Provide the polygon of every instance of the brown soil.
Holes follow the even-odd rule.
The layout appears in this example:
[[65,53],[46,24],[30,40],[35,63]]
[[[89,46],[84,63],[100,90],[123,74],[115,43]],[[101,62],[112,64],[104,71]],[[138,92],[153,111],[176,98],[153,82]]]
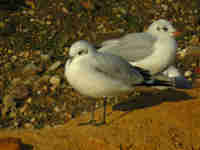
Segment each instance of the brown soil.
[[[80,117],[70,121],[66,124],[62,126],[58,126],[54,128],[46,128],[39,130],[29,130],[25,129],[11,130],[0,130],[0,138],[4,137],[17,137],[22,139],[23,143],[30,145],[29,149],[38,150],[95,150],[93,149],[100,150],[104,149],[113,150],[157,150],[199,150],[200,148],[200,88],[195,88],[191,90],[176,90],[160,91],[152,89],[148,89],[140,96],[135,97],[123,103],[108,107],[108,112],[107,117],[108,121],[107,125],[98,126],[98,127],[89,125],[85,126],[78,126],[78,123],[86,121],[89,119],[89,114],[85,114]],[[99,120],[103,109],[99,109],[96,113],[96,119]]]

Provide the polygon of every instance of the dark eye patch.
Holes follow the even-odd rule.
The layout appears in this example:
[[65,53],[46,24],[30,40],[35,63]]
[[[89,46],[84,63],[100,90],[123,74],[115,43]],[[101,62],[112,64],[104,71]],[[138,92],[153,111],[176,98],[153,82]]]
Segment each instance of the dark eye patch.
[[83,54],[83,51],[79,51],[78,54],[79,55]]
[[89,52],[86,50],[81,50],[78,52],[78,56],[79,55],[87,54]]
[[167,27],[163,27],[163,29],[166,33],[168,30],[168,28]]
[[159,31],[160,31],[160,27],[155,28]]

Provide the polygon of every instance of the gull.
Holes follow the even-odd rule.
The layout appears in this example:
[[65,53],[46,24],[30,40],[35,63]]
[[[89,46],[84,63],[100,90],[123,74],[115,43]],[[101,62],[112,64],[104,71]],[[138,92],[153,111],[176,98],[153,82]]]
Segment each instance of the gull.
[[[103,120],[100,124],[106,124],[106,97],[120,96],[120,94],[133,91],[135,86],[156,84],[167,85],[171,86],[173,84],[169,81],[161,81],[153,79],[149,72],[145,70],[138,67],[135,67],[130,64],[124,59],[122,57],[113,55],[108,53],[103,53],[96,50],[93,45],[86,41],[82,40],[76,42],[70,47],[69,52],[69,58],[66,63],[65,68],[65,76],[70,85],[80,93],[91,98],[95,98],[104,97],[104,111]],[[92,109],[91,118],[89,122],[80,125],[89,124],[96,124],[96,121],[94,119],[94,109]]]
[[113,39],[105,41],[100,45],[99,51],[109,53],[120,56],[127,60],[130,64],[134,65],[149,71],[152,75],[154,75],[162,72],[166,69],[171,65],[173,64],[176,56],[176,51],[177,45],[174,36],[176,36],[180,34],[180,32],[177,32],[174,27],[173,27],[169,21],[163,19],[159,19],[151,24],[148,28],[146,32],[136,33],[130,33],[122,37],[117,39]]

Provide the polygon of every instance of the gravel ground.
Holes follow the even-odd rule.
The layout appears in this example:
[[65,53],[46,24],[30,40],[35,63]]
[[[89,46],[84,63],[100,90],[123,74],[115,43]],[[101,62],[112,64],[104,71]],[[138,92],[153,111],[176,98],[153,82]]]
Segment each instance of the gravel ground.
[[[154,0],[126,0],[121,1],[115,0],[104,1],[94,0],[70,0],[66,1],[62,0],[39,0],[35,1],[27,0],[21,4],[16,0],[6,4],[1,0],[0,3],[0,45],[0,128],[42,128],[46,126],[52,126],[67,123],[70,119],[90,110],[91,103],[88,99],[80,95],[69,86],[63,74],[64,70],[64,65],[68,57],[68,51],[69,47],[73,42],[81,39],[88,40],[96,44],[101,42],[106,39],[120,36],[130,32],[140,32],[145,30],[152,21],[161,18],[171,20],[177,29],[182,31],[182,35],[177,39],[178,43],[178,55],[176,65],[187,75],[190,80],[193,80],[195,76],[195,68],[200,66],[199,55],[194,55],[190,57],[185,57],[185,54],[191,52],[191,47],[195,51],[200,51],[199,47],[195,50],[194,47],[198,47],[200,42],[200,1],[196,0],[191,1],[187,0]],[[120,99],[114,98],[109,101],[110,104],[114,104],[119,103]],[[136,96],[142,94],[137,91],[125,97],[126,100],[131,96]],[[97,108],[102,106],[102,101],[98,101]]]

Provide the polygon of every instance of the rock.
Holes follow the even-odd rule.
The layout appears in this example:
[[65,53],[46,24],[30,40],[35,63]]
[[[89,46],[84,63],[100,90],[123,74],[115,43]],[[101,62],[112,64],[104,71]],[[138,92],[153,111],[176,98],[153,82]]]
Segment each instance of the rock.
[[187,48],[182,50],[181,50],[177,52],[177,57],[180,59],[186,58],[185,57],[188,53],[188,49]]
[[191,77],[192,73],[193,72],[189,70],[185,72],[184,75],[186,77]]
[[1,110],[2,117],[5,118],[6,117],[6,113],[11,109],[15,108],[16,106],[16,102],[15,104],[13,96],[9,95],[7,95],[3,97],[3,104],[4,106]]
[[47,25],[51,25],[53,23],[49,20],[47,20],[46,23]]
[[53,71],[57,69],[61,64],[61,61],[57,61],[49,67],[48,71]]
[[50,56],[46,54],[43,54],[40,56],[42,61],[48,61],[50,58]]
[[32,90],[33,93],[36,93],[40,95],[42,94],[43,95],[48,94],[48,88],[50,76],[48,75],[44,75],[41,77],[33,83]]
[[59,112],[62,110],[57,106],[55,108],[54,106],[54,111],[58,113]]
[[24,67],[23,71],[23,74],[33,75],[37,73],[39,69],[36,65],[31,63],[32,64],[28,64]]
[[14,97],[14,98],[19,100],[20,99],[24,99],[28,98],[28,97],[30,93],[30,92],[27,86],[23,84],[17,84],[16,86],[12,87],[10,94]]
[[21,84],[22,82],[21,78],[15,78],[11,81],[11,85],[16,86],[17,84]]
[[69,10],[67,8],[63,7],[62,8],[62,12],[66,14],[69,14]]
[[[0,89],[4,89],[5,86],[3,81],[0,80]],[[3,90],[0,90],[0,97],[1,95],[2,93],[3,95]]]
[[25,123],[24,126],[24,128],[29,129],[33,129],[34,128],[33,124],[29,123]]
[[198,76],[200,76],[200,67],[196,67],[195,70],[195,74]]
[[161,0],[156,0],[156,4],[160,4],[161,2]]
[[21,139],[17,138],[9,137],[8,138],[4,138],[0,139],[0,150],[22,150],[22,144]]
[[168,9],[168,5],[162,4],[161,6],[164,10],[165,11],[169,10]]
[[200,88],[200,78],[196,78],[195,80],[194,78],[193,84],[193,88]]
[[53,86],[58,87],[60,84],[61,79],[60,78],[58,75],[54,75],[56,76],[52,76],[49,81],[50,81],[50,82]]

